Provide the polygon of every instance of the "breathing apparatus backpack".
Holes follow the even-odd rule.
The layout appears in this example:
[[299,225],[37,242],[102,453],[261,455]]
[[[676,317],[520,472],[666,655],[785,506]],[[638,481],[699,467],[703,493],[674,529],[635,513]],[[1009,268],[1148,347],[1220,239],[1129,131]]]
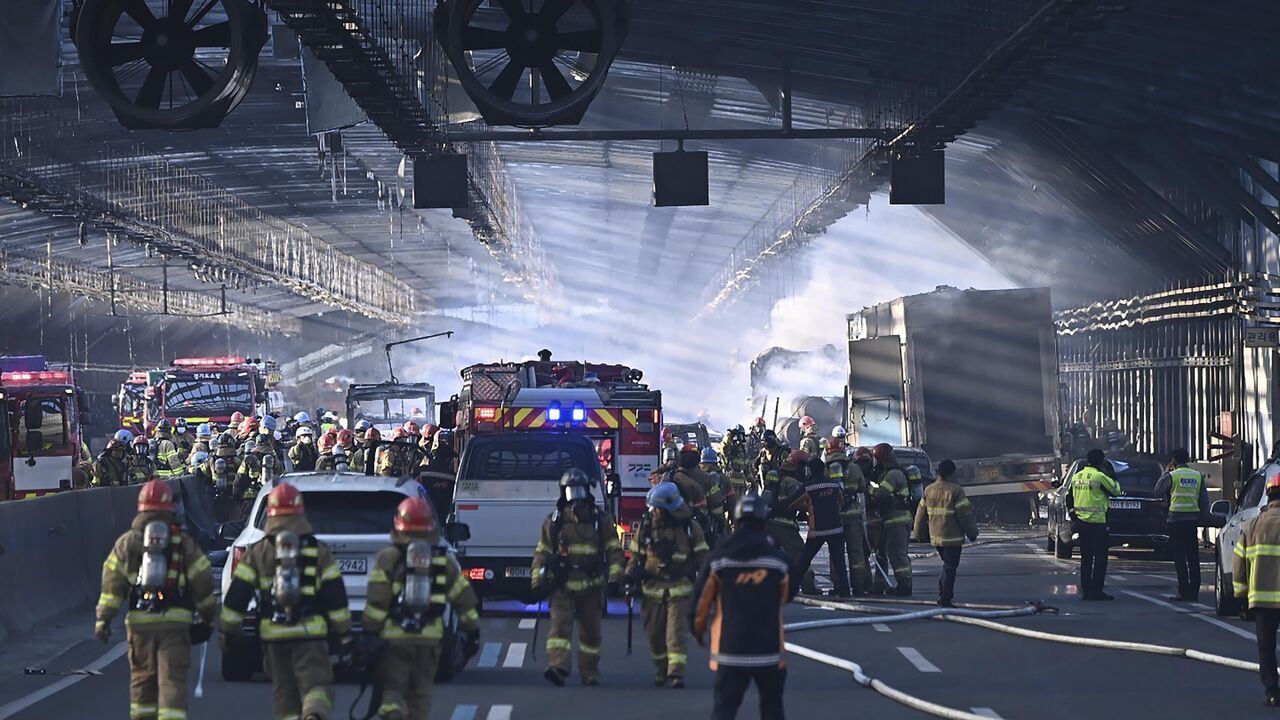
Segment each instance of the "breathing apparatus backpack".
[[170,525],[154,519],[143,528],[143,555],[138,574],[132,589],[130,602],[132,609],[152,613],[161,613],[182,601],[185,593],[185,571],[182,553],[174,551],[181,548],[180,531],[177,525]]
[[401,550],[405,574],[401,591],[392,612],[392,617],[405,632],[416,633],[444,614],[447,586],[447,556],[425,540],[413,540]]

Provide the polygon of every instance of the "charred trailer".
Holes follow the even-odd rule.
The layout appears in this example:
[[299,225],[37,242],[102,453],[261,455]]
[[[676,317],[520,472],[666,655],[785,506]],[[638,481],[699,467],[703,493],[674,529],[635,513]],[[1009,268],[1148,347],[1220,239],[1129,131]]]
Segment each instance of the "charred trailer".
[[1055,331],[1048,289],[966,290],[942,287],[932,292],[895,299],[848,315],[849,372],[846,428],[859,445],[888,444],[922,449],[935,463],[948,458],[957,463],[957,477],[983,518],[1022,523],[1035,518],[1038,494],[1051,488],[1060,461]]

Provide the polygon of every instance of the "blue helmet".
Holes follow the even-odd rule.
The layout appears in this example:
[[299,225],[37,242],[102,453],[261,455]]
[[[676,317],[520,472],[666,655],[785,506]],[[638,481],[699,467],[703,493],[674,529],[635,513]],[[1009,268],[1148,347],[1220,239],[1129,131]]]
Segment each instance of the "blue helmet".
[[201,423],[197,428],[196,433],[196,437],[201,438],[209,438],[212,434],[212,428],[210,423]]
[[202,450],[193,453],[190,461],[192,466],[197,466],[205,463],[209,458],[209,453]]
[[355,425],[355,430],[358,432],[363,432],[368,430],[373,425],[370,421],[366,419],[362,419],[357,421]]
[[300,411],[293,416],[294,421],[300,424],[307,423],[311,423],[311,418],[309,414],[304,411]]
[[114,434],[114,439],[118,442],[127,444],[131,442],[134,436],[132,432],[126,429],[120,429]]
[[703,464],[714,464],[718,462],[718,455],[713,447],[707,446],[702,449],[700,461]]
[[263,434],[272,434],[276,429],[276,420],[274,416],[268,415],[263,417],[260,423],[260,432]]
[[658,508],[669,512],[677,509],[685,504],[677,486],[673,482],[665,481],[652,487],[646,498],[646,504],[650,507]]

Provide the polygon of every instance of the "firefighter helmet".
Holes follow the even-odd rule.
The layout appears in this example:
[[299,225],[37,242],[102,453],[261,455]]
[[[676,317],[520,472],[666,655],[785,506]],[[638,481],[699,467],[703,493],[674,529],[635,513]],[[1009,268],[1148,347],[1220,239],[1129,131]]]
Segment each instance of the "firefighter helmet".
[[305,425],[297,428],[294,435],[300,440],[305,438],[309,441],[314,438],[314,430],[309,426]]
[[873,455],[871,450],[864,446],[860,446],[854,451],[853,458],[855,462],[872,459]]
[[438,432],[439,428],[435,425],[430,423],[425,423],[422,428],[422,436],[434,436]]
[[354,442],[354,435],[350,430],[343,428],[336,434],[336,441],[338,445],[348,446]]
[[701,454],[700,462],[704,464],[714,464],[718,462],[718,456],[714,448],[709,446],[702,449]]
[[372,423],[368,420],[362,418],[356,422],[354,427],[355,431],[359,432],[363,432],[367,430],[372,427]]
[[794,450],[787,457],[786,462],[794,466],[801,466],[808,463],[811,455],[803,450]]
[[230,422],[233,424],[237,424],[243,421],[245,417],[242,412],[236,411],[230,417]]
[[162,417],[157,423],[155,427],[157,432],[168,432],[172,430],[172,425],[168,419]]
[[563,473],[560,480],[561,491],[563,499],[569,502],[590,499],[590,480],[582,470],[573,468]]
[[305,510],[302,494],[297,488],[290,484],[282,483],[270,492],[267,501],[267,513],[268,517],[299,515],[304,514]]
[[133,440],[134,436],[132,432],[126,429],[121,429],[116,432],[114,436],[114,440],[120,443],[127,444]]
[[779,445],[779,439],[774,431],[766,429],[762,435],[762,440],[765,445],[770,447]]
[[874,446],[872,450],[872,454],[876,461],[882,463],[897,460],[894,456],[892,446],[886,443],[881,443]]
[[392,431],[391,440],[394,442],[402,441],[409,437],[409,433],[402,427],[397,427]]
[[758,521],[762,522],[767,519],[769,511],[769,502],[754,491],[745,495],[735,506],[733,515],[735,522],[750,521]]
[[160,480],[152,480],[144,484],[138,495],[137,508],[139,512],[150,512],[155,511],[172,512],[176,510],[173,488],[168,482]]
[[176,419],[175,424],[176,431],[180,434],[185,434],[187,427],[187,419],[180,417]]
[[434,513],[428,500],[422,497],[409,497],[400,502],[394,518],[394,528],[397,533],[430,533],[436,530]]
[[832,431],[832,437],[844,439],[843,438],[847,437],[847,433],[846,429],[842,426],[837,425]]
[[276,417],[268,415],[261,419],[259,424],[261,434],[271,434],[275,432],[277,425]]
[[141,447],[147,447],[149,444],[148,440],[145,436],[139,435],[132,439],[131,444],[134,448]]
[[294,421],[300,424],[310,423],[311,419],[310,415],[304,411],[300,411],[293,416]]
[[375,427],[370,426],[365,430],[364,437],[365,441],[371,441],[375,442],[381,440],[381,435],[379,430]]
[[812,428],[816,426],[816,421],[810,416],[806,415],[800,419],[799,426],[803,429],[807,429]]
[[421,433],[420,426],[415,421],[409,420],[404,423],[403,428],[409,435],[417,436]]
[[209,453],[205,451],[202,450],[192,453],[190,463],[192,467],[195,467],[204,464],[209,458]]
[[212,427],[208,422],[199,424],[196,431],[196,437],[207,439],[212,437]]
[[332,450],[336,442],[336,437],[332,434],[326,433],[319,438],[317,445],[318,448],[321,453],[328,452]]
[[664,443],[673,442],[674,438],[674,433],[672,429],[665,426],[662,431],[662,442]]
[[646,504],[652,508],[658,508],[668,512],[676,510],[683,505],[684,501],[677,486],[673,482],[663,481],[651,488],[646,497]]
[[752,423],[752,428],[762,428],[766,426],[766,423],[763,417],[756,417]]

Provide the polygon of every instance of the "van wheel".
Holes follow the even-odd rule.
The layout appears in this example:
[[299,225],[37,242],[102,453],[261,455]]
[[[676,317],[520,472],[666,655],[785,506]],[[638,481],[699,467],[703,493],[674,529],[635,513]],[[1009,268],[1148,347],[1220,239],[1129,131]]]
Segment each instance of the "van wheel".
[[1228,577],[1224,575],[1221,564],[1221,559],[1215,551],[1215,571],[1214,575],[1215,613],[1220,617],[1227,617],[1239,615],[1241,608],[1241,603],[1235,597]]

